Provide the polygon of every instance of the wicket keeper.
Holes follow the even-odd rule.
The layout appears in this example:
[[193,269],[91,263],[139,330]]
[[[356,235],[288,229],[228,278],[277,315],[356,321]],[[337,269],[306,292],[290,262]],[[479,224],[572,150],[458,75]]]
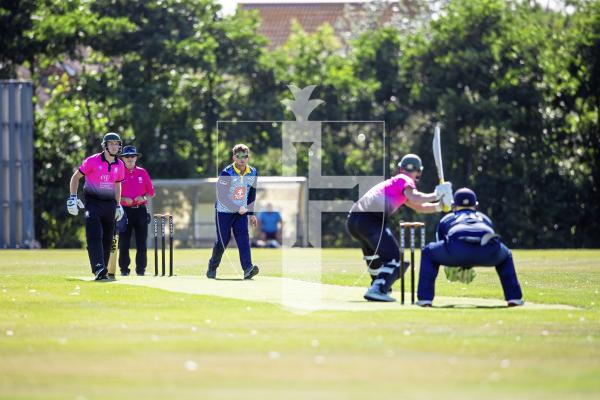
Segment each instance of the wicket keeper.
[[470,188],[461,188],[454,193],[452,212],[443,217],[437,228],[437,241],[428,244],[422,251],[417,295],[418,299],[417,305],[431,308],[435,293],[435,281],[441,264],[456,269],[460,268],[467,269],[477,266],[495,266],[503,289],[505,299],[509,307],[520,306],[524,304],[521,288],[518,281],[511,251],[502,243],[498,235],[494,231],[491,219],[483,213],[477,211],[478,204],[476,195]]
[[434,192],[426,194],[417,190],[416,185],[421,176],[423,168],[421,160],[416,154],[406,154],[398,164],[399,173],[391,178],[374,186],[357,201],[351,209],[346,223],[346,227],[351,236],[360,242],[365,261],[372,279],[372,285],[363,297],[370,301],[392,302],[396,300],[388,294],[392,285],[408,267],[407,262],[400,272],[400,252],[398,243],[387,223],[390,216],[398,211],[404,204],[420,213],[426,213],[442,212],[443,202],[449,206],[451,202],[451,182],[447,182],[437,185]]
[[[85,208],[85,214],[87,249],[92,271],[95,276],[95,280],[107,280],[107,266],[113,236],[115,220],[119,220],[123,217],[124,211],[120,204],[121,196],[121,183],[124,179],[125,173],[125,167],[122,161],[117,158],[122,144],[120,136],[115,133],[106,133],[101,144],[103,151],[86,158],[81,165],[74,173],[70,181],[70,196],[67,202],[67,209],[70,214],[78,216],[79,208]],[[85,205],[77,196],[79,181],[85,175],[84,193]]]
[[232,150],[234,162],[228,166],[221,172],[216,185],[217,198],[215,216],[217,238],[214,244],[206,275],[211,279],[215,279],[217,269],[220,264],[222,256],[230,240],[232,231],[238,247],[241,265],[244,272],[244,279],[250,279],[259,273],[259,268],[252,264],[250,241],[248,229],[248,218],[255,228],[258,223],[253,211],[256,196],[257,176],[257,170],[248,164],[250,150],[245,144],[236,144]]

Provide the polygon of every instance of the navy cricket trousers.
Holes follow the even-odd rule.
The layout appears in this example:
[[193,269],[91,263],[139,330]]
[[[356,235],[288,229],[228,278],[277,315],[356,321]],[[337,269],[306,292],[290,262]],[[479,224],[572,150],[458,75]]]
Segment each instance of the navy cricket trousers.
[[522,299],[522,292],[517,277],[511,251],[497,239],[484,246],[459,240],[441,241],[429,243],[422,251],[417,295],[419,300],[433,300],[435,293],[435,283],[440,265],[460,267],[481,266],[494,266],[499,276],[504,294],[506,300]]
[[130,272],[129,267],[131,261],[129,253],[131,242],[131,236],[135,231],[136,255],[136,273],[139,275],[144,275],[147,264],[147,247],[148,225],[150,221],[150,217],[144,204],[137,207],[123,207],[127,217],[127,227],[125,231],[119,233],[119,265],[121,272],[126,274]]
[[213,247],[211,259],[209,261],[208,269],[215,270],[220,265],[221,259],[226,248],[230,241],[232,231],[238,247],[240,263],[244,271],[250,270],[253,266],[251,258],[250,242],[248,228],[248,214],[242,215],[238,213],[227,213],[215,211],[215,220],[217,237]]
[[[366,258],[367,266],[372,269],[377,269],[382,265],[394,260],[397,261],[400,257],[400,252],[398,242],[387,225],[383,213],[369,212],[353,212],[348,215],[346,223],[346,228],[349,234],[354,238],[359,241],[363,254]],[[377,254],[380,257],[371,261],[368,259]]]
[[116,203],[116,199],[106,200],[102,200],[86,197],[85,208],[85,221],[86,229],[87,249],[92,271],[94,273],[100,269],[105,268],[108,262],[112,240],[114,232]]
[[346,227],[349,234],[360,242],[361,248],[368,267],[368,271],[372,279],[372,288],[376,289],[383,293],[387,293],[393,284],[401,276],[400,267],[400,251],[398,243],[391,230],[387,225],[387,221],[383,213],[369,212],[351,212],[348,216]]

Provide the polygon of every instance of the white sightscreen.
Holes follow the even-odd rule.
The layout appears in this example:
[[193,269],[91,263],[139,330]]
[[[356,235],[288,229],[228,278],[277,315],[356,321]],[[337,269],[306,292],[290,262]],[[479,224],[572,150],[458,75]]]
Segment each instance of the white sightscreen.
[[[150,201],[148,210],[150,214],[169,214],[173,215],[175,229],[175,245],[179,248],[211,247],[216,237],[215,222],[215,210],[214,206],[216,195],[215,189],[216,177],[206,179],[189,179],[157,180],[153,181],[156,191],[155,197]],[[284,238],[288,239],[297,246],[305,247],[307,243],[307,207],[308,195],[305,177],[271,177],[259,176],[255,208],[256,213],[265,209],[268,203],[272,204],[274,209],[282,214],[283,228],[282,233]],[[153,225],[149,224],[148,247],[153,246]]]

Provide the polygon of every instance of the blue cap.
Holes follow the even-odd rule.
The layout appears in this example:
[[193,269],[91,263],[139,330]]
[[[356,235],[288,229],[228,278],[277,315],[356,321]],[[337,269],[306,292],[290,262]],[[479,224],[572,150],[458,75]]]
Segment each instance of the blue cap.
[[130,156],[134,155],[139,157],[143,154],[137,152],[137,150],[135,146],[129,145],[128,146],[124,146],[122,151],[121,156]]
[[466,188],[459,188],[454,194],[453,202],[455,206],[460,207],[474,207],[478,204],[476,195],[472,189]]

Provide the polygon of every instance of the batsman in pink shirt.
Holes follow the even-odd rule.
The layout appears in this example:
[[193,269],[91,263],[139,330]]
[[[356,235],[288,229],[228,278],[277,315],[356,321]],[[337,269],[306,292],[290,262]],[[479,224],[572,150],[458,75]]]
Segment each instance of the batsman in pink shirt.
[[[120,136],[115,133],[107,133],[104,137],[101,145],[103,151],[86,158],[81,165],[74,173],[70,181],[70,196],[67,202],[67,209],[70,214],[77,216],[80,208],[85,208],[86,237],[89,260],[96,280],[108,280],[107,267],[115,223],[123,217],[124,211],[120,204],[121,196],[121,184],[125,176],[125,167],[122,161],[117,158],[122,142]],[[83,189],[85,204],[77,197],[79,182],[82,177],[86,177]]]
[[408,263],[400,267],[400,251],[398,243],[388,225],[388,218],[399,210],[401,206],[406,205],[420,213],[432,213],[442,211],[444,201],[451,203],[452,186],[449,182],[438,185],[433,193],[423,193],[417,190],[416,183],[420,177],[423,169],[421,160],[416,154],[406,154],[398,164],[399,170],[398,174],[374,186],[357,201],[351,209],[346,223],[346,227],[351,236],[360,242],[362,252],[372,279],[372,284],[363,297],[370,301],[392,302],[396,300],[388,295],[392,285],[404,272],[408,268]]
[[136,274],[139,276],[144,276],[147,264],[147,244],[148,226],[150,219],[146,206],[148,199],[154,196],[154,188],[148,172],[137,164],[137,162],[141,156],[134,145],[124,146],[121,158],[125,164],[125,178],[122,184],[122,191],[121,202],[127,217],[127,225],[125,230],[119,232],[119,264],[121,275],[126,276],[130,274],[129,268],[131,261],[129,253],[132,232],[135,232],[136,250]]

